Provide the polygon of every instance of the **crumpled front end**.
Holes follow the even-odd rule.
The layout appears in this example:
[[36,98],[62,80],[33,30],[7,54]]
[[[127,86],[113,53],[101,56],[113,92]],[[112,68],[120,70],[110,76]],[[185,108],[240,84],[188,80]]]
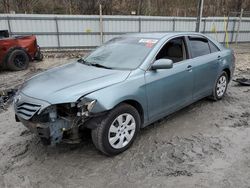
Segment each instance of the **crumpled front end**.
[[70,120],[62,119],[59,118],[52,122],[52,121],[45,122],[33,121],[34,120],[29,121],[21,118],[17,116],[17,119],[21,122],[29,129],[34,133],[35,133],[40,137],[44,144],[49,145],[54,145],[61,142],[63,138],[64,131],[70,129],[71,125],[72,122]]
[[89,119],[89,115],[88,111],[94,103],[94,101],[87,101],[81,100],[76,103],[55,104],[51,104],[47,102],[29,97],[21,93],[19,93],[14,100],[14,107],[16,116],[16,120],[21,122],[29,129],[40,137],[44,144],[49,145],[54,145],[63,141],[70,143],[79,143],[80,139],[79,134],[79,127],[84,124],[85,121]]

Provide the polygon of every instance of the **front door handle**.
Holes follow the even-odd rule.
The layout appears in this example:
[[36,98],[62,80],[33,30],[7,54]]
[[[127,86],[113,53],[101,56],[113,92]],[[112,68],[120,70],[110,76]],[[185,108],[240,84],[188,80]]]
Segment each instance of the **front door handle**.
[[187,66],[187,71],[192,71],[192,66],[190,65]]

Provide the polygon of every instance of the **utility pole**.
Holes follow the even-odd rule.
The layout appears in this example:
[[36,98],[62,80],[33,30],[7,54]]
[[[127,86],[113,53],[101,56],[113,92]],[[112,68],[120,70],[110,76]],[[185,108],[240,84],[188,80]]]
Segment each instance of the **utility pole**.
[[202,15],[203,8],[204,0],[199,0],[198,11],[196,25],[196,32],[200,32],[200,27],[201,23]]

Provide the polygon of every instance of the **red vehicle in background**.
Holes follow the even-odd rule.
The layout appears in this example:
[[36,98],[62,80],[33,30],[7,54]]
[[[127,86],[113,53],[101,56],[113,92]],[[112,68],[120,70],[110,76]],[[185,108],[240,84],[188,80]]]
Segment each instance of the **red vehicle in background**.
[[43,58],[43,56],[40,51],[40,47],[37,45],[37,41],[35,36],[34,35],[28,36],[19,36],[9,37],[8,30],[3,30],[5,31],[0,31],[0,67],[3,69],[7,69],[17,71],[27,69],[30,61],[37,60],[41,61]]

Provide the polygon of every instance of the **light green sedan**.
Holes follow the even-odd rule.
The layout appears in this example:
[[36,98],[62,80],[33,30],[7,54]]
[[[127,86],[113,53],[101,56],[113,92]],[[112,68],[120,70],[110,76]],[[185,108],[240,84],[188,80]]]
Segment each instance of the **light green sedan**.
[[35,76],[23,84],[15,96],[14,104],[16,120],[21,122],[40,137],[44,144],[54,145],[61,142],[79,143],[83,130],[90,129],[94,145],[103,153],[109,155],[116,155],[128,149],[135,139],[140,129],[204,97],[210,97],[215,100],[220,100],[225,95],[228,84],[234,72],[234,55],[232,50],[224,47],[212,39],[200,33],[148,33],[128,34],[112,39],[92,52],[87,57],[80,59],[76,62],[52,69]]

